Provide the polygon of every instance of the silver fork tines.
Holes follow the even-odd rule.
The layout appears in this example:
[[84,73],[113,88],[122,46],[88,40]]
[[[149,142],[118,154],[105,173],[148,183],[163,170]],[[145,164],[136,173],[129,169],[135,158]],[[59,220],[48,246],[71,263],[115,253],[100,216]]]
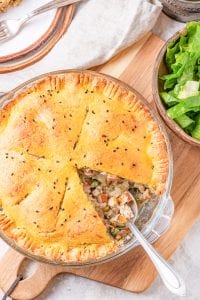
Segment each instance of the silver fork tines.
[[82,0],[54,0],[38,8],[19,19],[15,20],[6,20],[0,21],[0,41],[7,40],[15,36],[20,30],[25,23],[35,16],[36,16],[52,9],[53,9],[69,5],[74,3],[77,2],[84,1]]

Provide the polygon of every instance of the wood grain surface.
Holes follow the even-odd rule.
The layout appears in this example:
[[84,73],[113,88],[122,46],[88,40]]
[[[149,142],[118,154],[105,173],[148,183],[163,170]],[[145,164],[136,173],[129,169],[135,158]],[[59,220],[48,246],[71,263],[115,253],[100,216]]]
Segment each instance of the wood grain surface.
[[[52,278],[59,273],[71,273],[134,292],[141,292],[149,287],[157,275],[156,271],[151,262],[140,246],[125,255],[111,262],[98,266],[81,269],[73,269],[48,265],[38,264],[38,268],[33,276],[20,282],[11,296],[15,299],[25,300],[32,299],[42,292]],[[166,258],[169,258],[180,244],[186,234],[189,230],[196,219],[200,217],[200,203],[199,199],[200,187],[200,156],[199,149],[191,146],[179,139],[169,131],[169,135],[172,146],[174,158],[174,178],[172,190],[172,194],[175,204],[175,213],[170,228],[154,245],[157,250]],[[164,42],[152,34],[149,34],[133,46],[123,52],[103,66],[96,68],[97,70],[119,78],[127,83],[136,89],[153,105],[152,88],[152,76],[154,63],[157,55]],[[16,277],[24,257],[20,254],[11,249],[5,255],[0,264],[0,287],[5,291],[10,285]]]

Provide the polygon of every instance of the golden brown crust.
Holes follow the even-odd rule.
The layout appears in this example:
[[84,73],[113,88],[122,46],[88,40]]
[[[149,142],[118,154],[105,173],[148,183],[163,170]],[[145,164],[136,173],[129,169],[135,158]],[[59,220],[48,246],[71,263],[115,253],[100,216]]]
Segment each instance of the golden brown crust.
[[102,257],[109,253],[117,250],[117,245],[107,233],[105,225],[84,193],[76,169],[86,166],[92,169],[109,172],[136,182],[146,184],[153,188],[157,194],[161,194],[165,191],[165,187],[168,170],[168,157],[164,138],[157,124],[152,118],[147,108],[132,92],[101,76],[87,73],[71,73],[64,76],[49,76],[22,92],[0,111],[0,195],[2,210],[0,217],[0,229],[20,246],[32,253],[49,258],[66,262],[77,261],[83,261]]
[[19,3],[22,1],[20,0],[1,0],[0,3],[0,12],[5,12],[8,8],[12,6],[16,6],[20,4]]

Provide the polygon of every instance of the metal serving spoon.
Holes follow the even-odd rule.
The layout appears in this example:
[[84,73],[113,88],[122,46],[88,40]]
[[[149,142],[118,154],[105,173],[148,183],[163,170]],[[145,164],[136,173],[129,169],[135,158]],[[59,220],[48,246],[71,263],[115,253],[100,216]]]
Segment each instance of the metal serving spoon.
[[36,9],[19,19],[16,19],[4,20],[0,22],[0,41],[4,41],[9,39],[17,35],[17,34],[25,23],[34,17],[38,15],[46,12],[52,9],[53,9],[69,5],[77,2],[84,1],[82,0],[54,0]]
[[184,281],[183,281],[179,275],[166,260],[161,257],[160,255],[146,239],[143,235],[138,229],[134,223],[138,216],[138,207],[136,202],[134,198],[130,192],[130,194],[132,199],[132,203],[131,208],[133,212],[134,216],[129,222],[128,225],[129,228],[137,240],[146,252],[150,258],[159,274],[162,280],[165,285],[172,293],[177,295],[180,296],[185,296],[186,294],[186,289]]

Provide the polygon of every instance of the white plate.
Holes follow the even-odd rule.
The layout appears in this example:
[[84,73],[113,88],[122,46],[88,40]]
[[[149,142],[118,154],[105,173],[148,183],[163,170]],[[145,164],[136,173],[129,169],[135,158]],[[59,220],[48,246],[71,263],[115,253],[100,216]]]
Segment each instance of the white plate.
[[[35,42],[47,31],[51,24],[56,14],[56,10],[52,10],[34,18],[30,21],[25,26],[16,37],[8,41],[2,42],[0,44],[0,56],[9,55],[16,52],[20,51],[26,48]],[[6,19],[14,19],[18,18],[50,1],[51,0],[22,0],[19,6],[10,9],[5,13],[0,13],[0,21]]]

